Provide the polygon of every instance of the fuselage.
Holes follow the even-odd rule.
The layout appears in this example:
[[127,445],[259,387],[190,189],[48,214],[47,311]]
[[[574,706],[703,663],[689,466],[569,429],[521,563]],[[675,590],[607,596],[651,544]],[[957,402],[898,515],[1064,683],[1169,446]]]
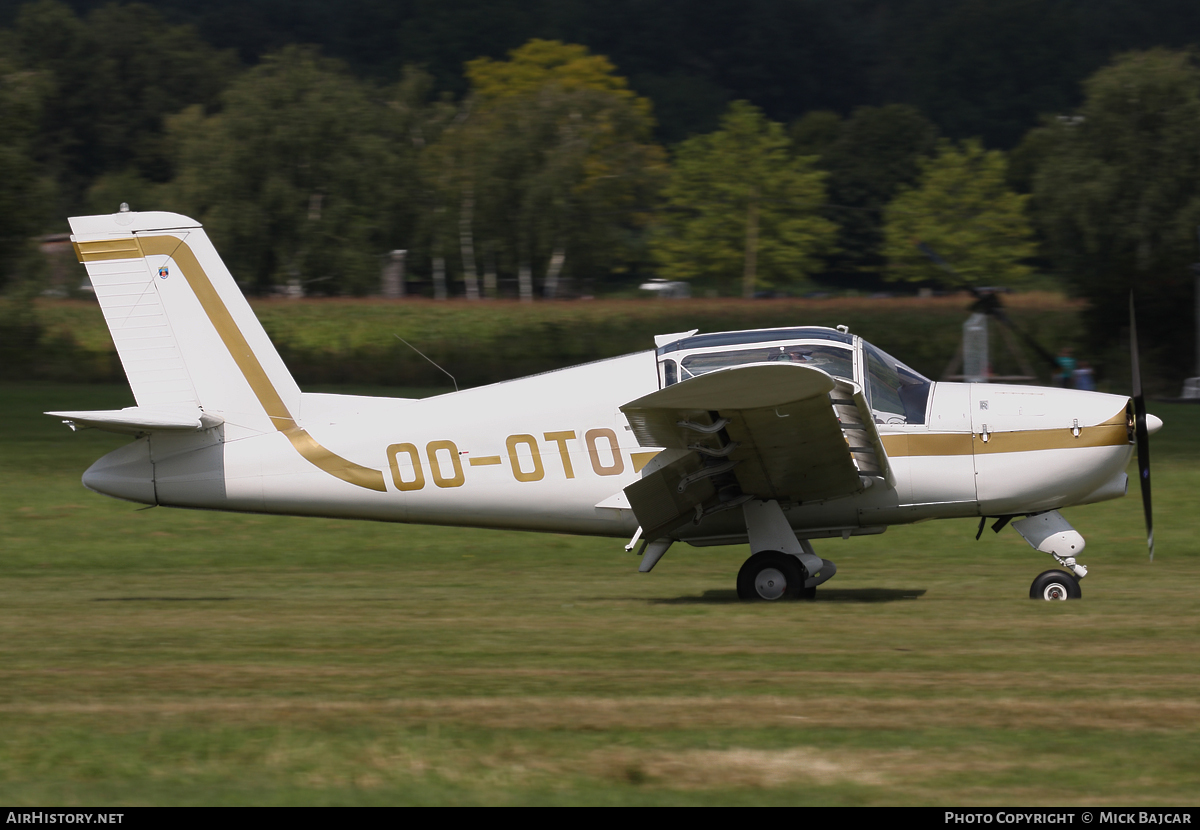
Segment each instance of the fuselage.
[[[331,474],[284,434],[240,427],[238,413],[218,412],[224,424],[203,434],[151,434],[101,459],[85,474],[84,483],[94,490],[145,503],[224,510],[338,517],[628,537],[638,525],[622,493],[657,452],[638,445],[619,406],[658,389],[663,383],[660,358],[649,351],[498,384],[419,400],[303,393],[296,419],[320,450],[382,474],[382,490]],[[945,382],[929,384],[923,423],[877,423],[896,478],[896,488],[873,486],[856,495],[784,507],[789,521],[802,538],[877,532],[889,525],[939,518],[1030,513],[1124,495],[1130,454],[1125,397],[1063,389]],[[700,544],[735,543],[746,538],[740,511],[728,511],[680,528],[677,537]]]

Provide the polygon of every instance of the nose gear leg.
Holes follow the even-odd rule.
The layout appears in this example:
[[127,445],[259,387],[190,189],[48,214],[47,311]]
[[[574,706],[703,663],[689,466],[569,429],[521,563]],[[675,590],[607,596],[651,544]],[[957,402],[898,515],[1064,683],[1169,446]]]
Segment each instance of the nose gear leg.
[[1076,562],[1076,556],[1082,552],[1085,546],[1084,538],[1061,516],[1058,510],[1032,515],[1012,523],[1013,528],[1035,549],[1051,555],[1059,565],[1070,570],[1080,580],[1088,574],[1088,568]]

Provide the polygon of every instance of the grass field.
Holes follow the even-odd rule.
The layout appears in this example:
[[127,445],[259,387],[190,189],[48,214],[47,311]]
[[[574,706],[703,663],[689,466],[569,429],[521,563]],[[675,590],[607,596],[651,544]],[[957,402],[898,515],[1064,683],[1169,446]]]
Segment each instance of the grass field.
[[78,481],[84,468],[123,439],[91,431],[72,434],[41,410],[107,408],[133,403],[124,387],[0,385],[0,802],[12,805],[255,804],[694,804],[1195,805],[1200,777],[1200,519],[1200,407],[1153,405],[1167,425],[1154,440],[1158,557],[1148,564],[1137,496],[1065,512],[1088,539],[1083,601],[1046,604],[1025,599],[1031,578],[1053,564],[1009,530],[974,541],[974,521],[935,522],[817,547],[840,567],[814,603],[746,605],[731,590],[744,550],[675,548],[649,576],[616,540],[148,509],[91,494]]

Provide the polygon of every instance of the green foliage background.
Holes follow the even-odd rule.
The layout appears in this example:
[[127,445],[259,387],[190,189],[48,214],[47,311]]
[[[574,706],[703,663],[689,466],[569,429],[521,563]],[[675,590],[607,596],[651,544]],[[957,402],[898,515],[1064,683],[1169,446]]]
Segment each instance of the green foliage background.
[[[1129,289],[1142,293],[1144,350],[1163,379],[1194,375],[1191,264],[1197,257],[1195,122],[1200,83],[1189,48],[1200,43],[1200,10],[1182,0],[1012,0],[950,3],[812,0],[706,4],[611,4],[595,9],[551,0],[386,4],[357,0],[352,13],[334,14],[308,3],[280,10],[249,0],[232,13],[224,0],[198,8],[167,0],[144,6],[56,0],[0,0],[0,286],[13,298],[77,293],[74,278],[33,252],[31,237],[65,230],[62,217],[117,208],[178,210],[202,218],[247,293],[269,296],[287,285],[312,295],[373,295],[391,251],[406,250],[410,294],[539,297],[630,296],[651,276],[689,279],[703,296],[883,289],[889,276],[930,289],[955,282],[915,254],[916,240],[933,246],[968,283],[1064,287],[1089,303],[1087,348],[1103,373],[1120,374]],[[16,304],[4,324],[16,342],[32,343],[29,305]]]
[[1159,50],[1127,55],[1088,80],[1086,101],[1073,119],[1056,120],[1041,128],[1035,138],[1043,155],[1035,183],[1034,206],[1055,266],[1077,293],[1091,302],[1085,319],[1092,351],[1115,351],[1110,334],[1126,324],[1130,291],[1135,290],[1152,363],[1181,375],[1200,370],[1195,364],[1195,278],[1191,264],[1197,261],[1200,238],[1200,82],[1200,71],[1192,54]]
[[[934,158],[922,159],[920,185],[901,188],[885,210],[885,253],[889,263],[887,277],[894,280],[935,281],[945,284],[1022,286],[1031,270],[1024,262],[1034,254],[1033,231],[1024,211],[1030,197],[1012,192],[1006,182],[1006,163],[1000,151],[985,151],[977,141],[966,141],[960,148],[943,142]],[[955,275],[950,277],[916,247],[916,240],[927,244],[954,268]]]
[[240,278],[260,291],[291,278],[311,283],[311,290],[322,293],[322,282],[331,282],[335,292],[358,293],[377,285],[380,254],[394,230],[389,201],[400,183],[404,143],[386,141],[392,110],[374,105],[367,90],[335,64],[301,47],[288,47],[239,77],[222,95],[222,111],[206,118],[196,104],[170,120],[168,134],[178,148],[179,174],[167,199],[203,222]]
[[663,191],[665,202],[651,247],[661,275],[670,279],[707,280],[709,284],[729,284],[740,271],[743,297],[753,297],[757,287],[811,287],[808,277],[821,267],[820,257],[832,248],[837,227],[819,214],[826,197],[823,173],[816,168],[812,157],[790,157],[790,143],[781,125],[768,121],[757,109],[743,102],[735,102],[722,120],[719,131],[683,142],[676,150],[672,174]]

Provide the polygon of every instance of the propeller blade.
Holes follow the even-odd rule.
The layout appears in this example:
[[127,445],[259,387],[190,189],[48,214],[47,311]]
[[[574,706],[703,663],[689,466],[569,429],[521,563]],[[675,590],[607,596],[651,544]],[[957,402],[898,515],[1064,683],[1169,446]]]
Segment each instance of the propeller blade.
[[1154,544],[1149,457],[1149,437],[1146,420],[1146,408],[1140,372],[1135,310],[1133,292],[1130,293],[1130,321],[1131,359],[1136,445],[1139,476],[1147,533],[1147,540],[1150,561],[1154,559]]

